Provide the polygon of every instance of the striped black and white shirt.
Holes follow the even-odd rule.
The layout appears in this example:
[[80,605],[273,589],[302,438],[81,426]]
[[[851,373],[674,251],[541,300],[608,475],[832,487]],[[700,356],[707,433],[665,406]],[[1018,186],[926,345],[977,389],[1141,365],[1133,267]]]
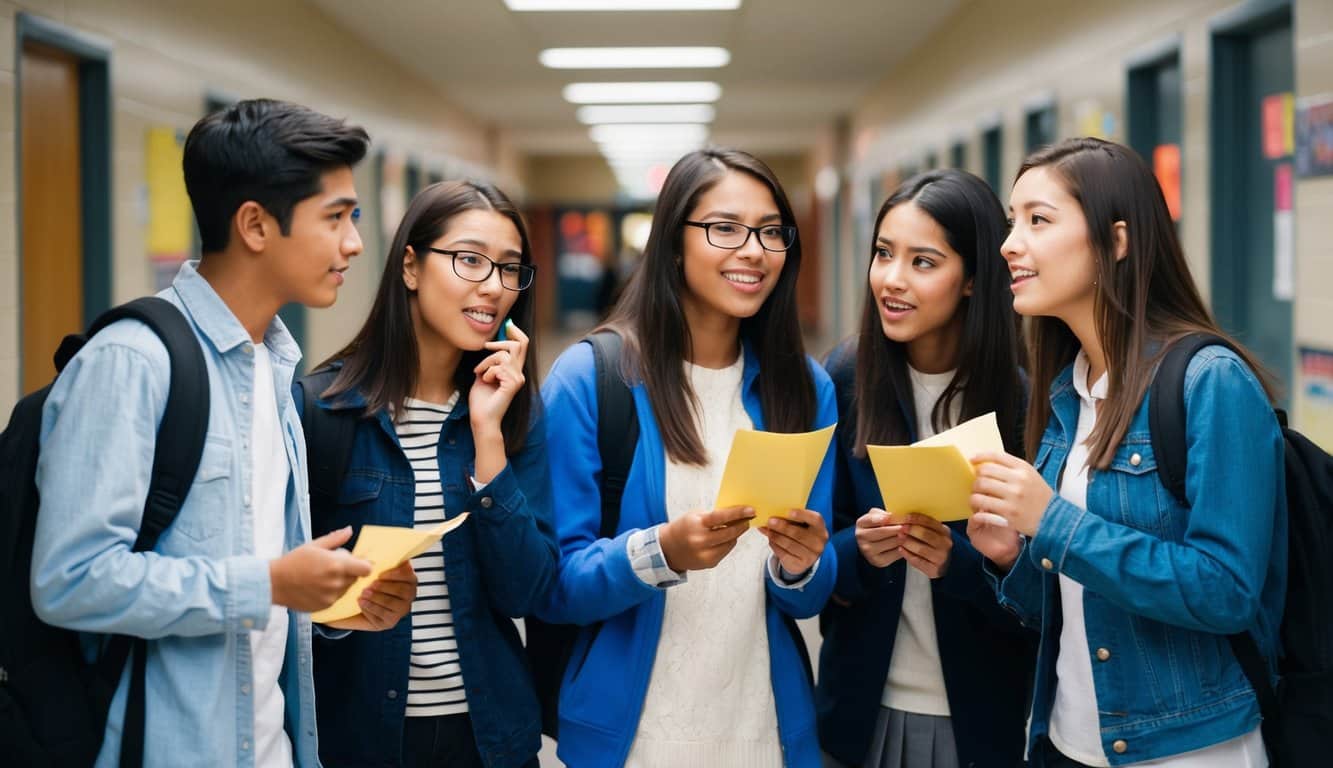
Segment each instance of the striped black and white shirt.
[[[410,717],[453,715],[468,712],[445,574],[442,544],[411,560],[419,581],[417,596],[412,606],[412,629],[409,688],[405,714]],[[446,518],[439,474],[438,447],[442,425],[456,404],[458,396],[456,392],[444,405],[408,398],[404,403],[404,411],[395,426],[403,450],[413,469],[415,484],[415,527],[433,528]]]

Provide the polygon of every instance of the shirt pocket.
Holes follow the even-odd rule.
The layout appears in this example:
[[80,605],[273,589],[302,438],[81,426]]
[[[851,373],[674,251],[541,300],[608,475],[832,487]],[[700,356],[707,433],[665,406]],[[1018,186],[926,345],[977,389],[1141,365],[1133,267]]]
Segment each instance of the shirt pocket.
[[1133,528],[1167,538],[1172,529],[1170,509],[1159,477],[1157,462],[1149,436],[1131,434],[1119,445],[1106,473],[1117,511],[1116,521]]
[[214,538],[224,530],[228,510],[232,508],[229,500],[232,495],[231,481],[234,476],[232,443],[227,437],[210,434],[206,440],[194,481],[186,502],[172,528],[193,541],[202,542]]
[[[385,513],[387,505],[381,503],[382,498],[388,496],[385,488],[386,480],[384,473],[371,470],[354,469],[347,474],[340,489],[335,520],[330,530],[347,525],[358,527],[365,524],[390,525],[400,525],[404,522],[390,519],[391,515]],[[406,524],[411,522],[411,510],[406,515]]]

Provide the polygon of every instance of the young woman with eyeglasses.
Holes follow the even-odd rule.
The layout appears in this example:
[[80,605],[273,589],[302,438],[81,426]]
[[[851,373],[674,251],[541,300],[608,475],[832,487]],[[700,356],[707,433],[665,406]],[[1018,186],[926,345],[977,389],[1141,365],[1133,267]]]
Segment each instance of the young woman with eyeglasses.
[[311,504],[315,532],[368,524],[429,527],[467,511],[471,519],[413,562],[420,584],[409,618],[388,631],[316,638],[314,649],[321,761],[328,766],[390,765],[448,767],[535,765],[540,743],[540,713],[513,618],[528,614],[554,580],[558,557],[550,516],[550,483],[529,333],[534,320],[532,255],[523,222],[512,202],[492,185],[476,182],[446,182],[428,186],[414,198],[392,242],[373,309],[354,341],[297,385],[296,402],[301,405],[306,386],[317,396],[312,406],[356,422],[354,436],[336,499]]
[[596,379],[592,348],[580,342],[561,354],[543,390],[549,429],[557,529],[563,555],[557,584],[539,615],[549,621],[583,625],[565,674],[559,702],[559,756],[570,766],[818,766],[820,762],[808,661],[793,619],[816,614],[831,593],[837,569],[832,548],[826,548],[833,461],[827,456],[805,508],[749,532],[753,509],[715,508],[714,501],[733,435],[740,428],[799,433],[832,425],[837,415],[831,383],[821,368],[804,354],[796,310],[796,281],[802,253],[792,211],[779,182],[765,164],[742,151],[710,149],[691,152],[673,166],[659,195],[642,263],[605,326],[624,340],[620,369],[634,395],[640,430],[613,538],[601,537]]

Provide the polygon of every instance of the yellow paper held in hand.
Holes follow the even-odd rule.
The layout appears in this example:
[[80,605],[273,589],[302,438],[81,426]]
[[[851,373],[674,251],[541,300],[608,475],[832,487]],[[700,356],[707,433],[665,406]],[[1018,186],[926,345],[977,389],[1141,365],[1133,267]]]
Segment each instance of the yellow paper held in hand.
[[741,429],[735,433],[715,505],[719,509],[734,506],[750,506],[757,512],[750,527],[763,526],[771,516],[787,517],[788,510],[806,508],[815,479],[826,456],[834,431],[834,425],[820,430],[804,433],[776,433]]
[[406,527],[367,525],[362,527],[352,555],[373,563],[371,574],[358,579],[329,608],[311,614],[312,621],[318,623],[335,622],[356,616],[362,612],[357,601],[363,590],[371,585],[385,571],[390,570],[415,557],[435,545],[447,534],[463,523],[469,515],[465,512],[430,529],[417,529]]
[[924,514],[943,522],[967,519],[972,514],[969,499],[976,472],[971,463],[972,457],[987,452],[1003,453],[1004,449],[995,414],[991,412],[909,446],[866,446],[887,512],[897,519],[911,513]]

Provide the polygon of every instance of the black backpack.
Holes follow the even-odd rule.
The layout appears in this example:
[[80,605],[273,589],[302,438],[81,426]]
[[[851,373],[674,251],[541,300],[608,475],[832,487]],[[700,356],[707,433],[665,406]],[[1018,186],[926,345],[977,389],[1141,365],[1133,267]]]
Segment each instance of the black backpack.
[[[1289,523],[1288,587],[1280,635],[1282,650],[1278,672],[1281,679],[1275,691],[1271,685],[1267,665],[1249,632],[1227,636],[1232,648],[1260,703],[1264,739],[1273,768],[1288,768],[1321,764],[1333,754],[1333,457],[1287,425],[1285,412],[1275,411],[1284,436],[1286,491]],[[1190,360],[1204,346],[1219,345],[1236,350],[1226,339],[1206,334],[1194,334],[1174,343],[1159,365],[1149,397],[1150,428],[1161,481],[1177,500],[1187,505],[1185,493],[1186,448],[1184,390],[1185,373]]]
[[[43,406],[51,389],[49,385],[19,400],[0,439],[0,567],[5,586],[0,592],[0,753],[18,765],[87,766],[94,762],[101,747],[109,706],[128,657],[133,658],[120,764],[124,768],[143,764],[145,639],[110,635],[95,665],[85,664],[77,632],[47,625],[34,615],[29,589],[35,522],[40,510],[35,478]],[[150,296],[113,308],[97,318],[85,334],[66,336],[54,357],[59,372],[95,333],[121,319],[138,319],[154,331],[164,343],[171,360],[170,388],[166,408],[157,435],[151,482],[134,551],[150,551],[173,521],[191,487],[203,449],[208,424],[209,388],[207,371],[200,345],[188,321],[172,303]]]
[[[593,349],[598,409],[598,447],[602,465],[600,484],[601,509],[600,538],[615,538],[619,526],[621,501],[634,455],[639,433],[639,424],[632,393],[620,370],[622,338],[613,331],[599,331],[584,338]],[[550,624],[530,616],[524,618],[526,649],[542,714],[542,733],[557,738],[559,693],[565,670],[571,658],[580,628],[574,625]],[[603,624],[599,622],[588,627],[592,635],[584,649],[590,649]]]

